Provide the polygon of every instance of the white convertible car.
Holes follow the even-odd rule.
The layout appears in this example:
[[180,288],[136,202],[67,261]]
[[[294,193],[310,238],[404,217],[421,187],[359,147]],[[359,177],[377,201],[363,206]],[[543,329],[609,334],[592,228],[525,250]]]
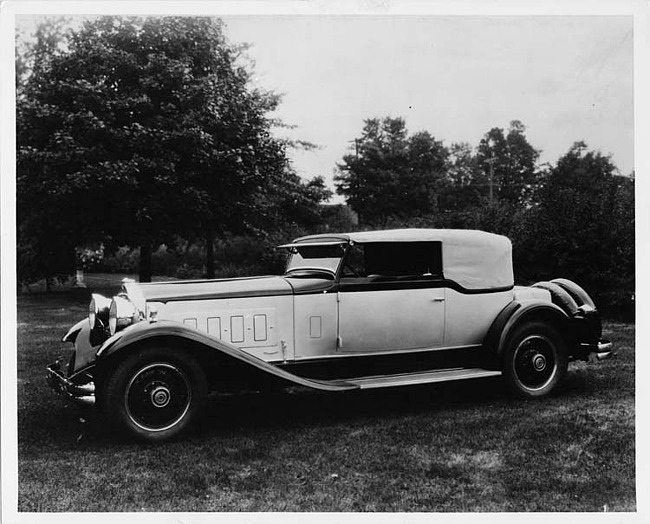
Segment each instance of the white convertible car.
[[144,440],[157,441],[178,436],[200,416],[209,392],[299,386],[332,392],[478,378],[501,375],[518,395],[530,398],[545,396],[564,378],[569,360],[587,360],[593,352],[600,359],[611,355],[611,344],[601,340],[601,322],[591,297],[576,284],[563,278],[526,287],[514,286],[510,241],[501,235],[469,230],[408,229],[306,236],[282,246],[288,253],[285,275],[245,278],[141,284],[125,281],[123,292],[111,299],[93,294],[88,317],[72,327],[62,339],[75,345],[66,368],[57,362],[47,367],[49,385],[66,398],[104,410],[112,426]]

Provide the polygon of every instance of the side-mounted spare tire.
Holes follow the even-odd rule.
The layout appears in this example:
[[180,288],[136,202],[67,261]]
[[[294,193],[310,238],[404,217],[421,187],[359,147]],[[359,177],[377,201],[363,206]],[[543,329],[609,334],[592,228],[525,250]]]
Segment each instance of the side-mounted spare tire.
[[594,310],[596,309],[595,304],[589,295],[584,289],[574,282],[570,280],[562,278],[552,279],[551,283],[558,285],[568,293],[580,307],[584,305]]
[[579,305],[569,292],[568,292],[561,286],[558,283],[542,281],[534,284],[532,287],[544,289],[550,292],[552,303],[559,307],[570,317],[575,316],[579,310]]
[[102,390],[99,398],[102,410],[107,415],[112,428],[143,441],[156,442],[172,439],[189,429],[202,414],[207,398],[207,381],[203,371],[194,357],[178,348],[151,345],[136,348],[109,371],[102,382]]

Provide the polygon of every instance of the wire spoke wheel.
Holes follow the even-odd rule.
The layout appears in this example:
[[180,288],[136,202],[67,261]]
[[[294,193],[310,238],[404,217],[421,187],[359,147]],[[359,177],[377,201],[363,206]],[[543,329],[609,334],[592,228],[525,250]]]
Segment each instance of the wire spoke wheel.
[[187,377],[183,371],[174,365],[166,363],[153,363],[142,368],[134,375],[127,386],[125,398],[125,405],[127,413],[135,425],[147,431],[161,431],[169,429],[180,421],[188,411],[192,396],[191,387]]

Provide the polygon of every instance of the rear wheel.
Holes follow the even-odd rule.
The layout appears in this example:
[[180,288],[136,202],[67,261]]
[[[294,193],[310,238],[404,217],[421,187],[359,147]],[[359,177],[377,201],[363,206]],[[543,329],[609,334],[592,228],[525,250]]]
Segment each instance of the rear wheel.
[[564,377],[567,370],[568,361],[565,341],[557,330],[552,326],[544,322],[533,321],[522,324],[509,338],[503,357],[503,369],[504,375],[511,389],[519,396],[526,398],[536,398],[548,395]]
[[113,369],[108,375],[105,380],[101,397],[102,407],[112,423],[119,430],[145,441],[161,441],[174,438],[188,429],[200,416],[204,408],[207,395],[207,388],[205,375],[194,358],[184,352],[167,347],[146,347],[135,351]]

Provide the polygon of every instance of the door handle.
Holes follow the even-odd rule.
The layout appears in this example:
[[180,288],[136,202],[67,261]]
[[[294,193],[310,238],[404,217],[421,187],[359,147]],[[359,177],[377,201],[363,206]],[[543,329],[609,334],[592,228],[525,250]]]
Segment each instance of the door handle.
[[444,302],[445,300],[445,298],[440,297],[436,297],[431,300],[434,302]]

